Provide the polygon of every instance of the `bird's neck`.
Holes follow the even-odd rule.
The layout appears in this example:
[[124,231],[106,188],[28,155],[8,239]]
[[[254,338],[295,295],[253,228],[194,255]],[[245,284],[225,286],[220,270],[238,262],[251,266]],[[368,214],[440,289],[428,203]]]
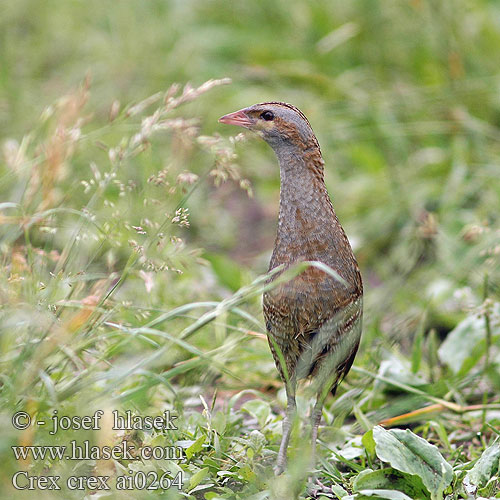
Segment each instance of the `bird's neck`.
[[[328,229],[336,217],[324,182],[324,163],[318,146],[313,146],[304,149],[284,148],[276,152],[280,166],[280,202],[278,232],[278,239],[289,238],[300,239],[304,238],[310,239],[312,234],[319,239],[322,234],[329,233]],[[323,225],[323,232],[319,227]]]

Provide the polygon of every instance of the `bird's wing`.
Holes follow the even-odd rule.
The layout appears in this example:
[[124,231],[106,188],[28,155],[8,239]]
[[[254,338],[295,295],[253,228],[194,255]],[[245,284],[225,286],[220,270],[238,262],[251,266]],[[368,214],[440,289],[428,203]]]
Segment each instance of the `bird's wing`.
[[340,382],[350,369],[359,345],[362,326],[362,296],[359,296],[339,310],[330,318],[322,324],[315,334],[310,336],[309,342],[298,360],[296,372],[298,379],[306,377],[314,371],[315,381],[321,387],[329,386],[327,391]]

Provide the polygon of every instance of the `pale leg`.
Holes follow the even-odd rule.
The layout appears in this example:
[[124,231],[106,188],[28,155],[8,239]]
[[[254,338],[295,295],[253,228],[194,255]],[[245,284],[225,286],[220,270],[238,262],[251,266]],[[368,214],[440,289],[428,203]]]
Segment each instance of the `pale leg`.
[[323,401],[318,400],[316,402],[312,412],[311,419],[311,459],[310,466],[311,470],[315,469],[316,463],[316,448],[318,432],[318,428],[321,420],[322,414]]
[[296,411],[295,388],[295,380],[289,384],[286,385],[287,398],[287,407],[285,416],[283,423],[282,438],[279,451],[276,465],[274,469],[275,474],[279,475],[285,470],[287,458],[287,450],[290,438],[291,431]]

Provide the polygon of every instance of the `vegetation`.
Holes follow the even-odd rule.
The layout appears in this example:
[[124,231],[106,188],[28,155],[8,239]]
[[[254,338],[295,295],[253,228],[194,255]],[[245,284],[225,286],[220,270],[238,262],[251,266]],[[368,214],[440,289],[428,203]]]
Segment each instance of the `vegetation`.
[[[500,3],[488,0],[390,1],[206,0],[97,1],[75,2],[20,0],[3,4],[0,22],[0,342],[1,496],[7,498],[99,498],[277,499],[308,498],[450,499],[499,498],[500,348],[500,98]],[[302,389],[287,474],[274,478],[271,467],[277,455],[285,397],[266,342],[260,300],[274,235],[280,178],[274,155],[264,143],[216,124],[218,116],[265,99],[293,102],[307,114],[319,138],[327,166],[326,181],[338,215],[350,237],[365,280],[364,340],[352,371],[323,411],[317,477],[324,487],[306,484],[308,391]],[[69,460],[55,456],[15,458],[27,446],[68,446],[72,443],[98,448],[122,446],[116,456]],[[178,416],[168,429],[113,430],[113,410],[121,416]],[[59,492],[36,483],[34,490],[16,490],[11,483],[17,470],[36,477],[61,476]],[[53,416],[90,417],[100,410],[99,430],[84,429],[83,421],[62,419],[57,434],[52,432]],[[35,424],[16,430],[11,418],[25,411]],[[109,475],[110,492],[85,478]],[[115,491],[119,476],[136,480],[128,490]],[[166,453],[156,458],[141,454],[146,447]],[[73,489],[66,487],[67,477],[84,477]],[[123,451],[124,441],[133,448],[132,457]],[[182,449],[182,461],[167,454]]]

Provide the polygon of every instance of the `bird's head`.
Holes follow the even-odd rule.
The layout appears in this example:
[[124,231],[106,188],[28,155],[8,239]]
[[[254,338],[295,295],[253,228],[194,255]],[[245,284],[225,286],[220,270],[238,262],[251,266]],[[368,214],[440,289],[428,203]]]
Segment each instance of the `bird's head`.
[[281,102],[265,102],[248,107],[226,115],[220,118],[218,122],[241,126],[255,132],[260,136],[275,150],[291,146],[301,149],[308,149],[312,147],[319,147],[317,140],[307,118],[299,109],[292,105]]

